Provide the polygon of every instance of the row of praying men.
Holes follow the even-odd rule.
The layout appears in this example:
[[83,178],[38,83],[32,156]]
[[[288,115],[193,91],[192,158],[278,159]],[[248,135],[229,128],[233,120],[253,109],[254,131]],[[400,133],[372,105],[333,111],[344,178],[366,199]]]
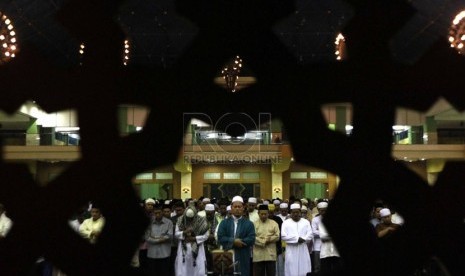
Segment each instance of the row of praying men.
[[[164,257],[154,260],[150,255],[145,262],[154,264],[144,265],[141,261],[141,268],[147,271],[147,275],[151,275],[155,270],[160,273],[160,263],[172,262],[172,266],[166,267],[167,271],[163,271],[164,275],[203,275],[219,271],[215,265],[215,257],[226,252],[231,252],[235,270],[243,275],[306,275],[312,272],[318,272],[337,271],[342,269],[342,262],[337,250],[321,220],[328,205],[326,201],[319,202],[317,206],[317,215],[311,219],[307,200],[296,200],[291,204],[284,202],[270,201],[259,204],[256,198],[249,198],[245,203],[241,197],[235,196],[231,202],[220,200],[213,205],[207,197],[197,201],[188,201],[185,210],[183,202],[176,202],[169,208],[170,201],[163,204],[157,204],[152,198],[147,201],[158,215],[160,222],[154,222],[151,227],[158,228],[157,224],[168,224],[169,219],[173,228],[171,240],[166,236],[163,240],[167,243],[171,241],[172,248],[170,256],[166,253]],[[149,234],[144,245],[155,250],[161,246],[157,243],[151,243]],[[152,229],[147,233],[154,233],[156,229]],[[387,217],[385,209],[381,214]],[[161,222],[164,214],[166,221]],[[144,259],[144,255],[140,255],[140,260]]]
[[[316,215],[313,215],[311,201],[305,199],[282,202],[278,199],[261,201],[251,197],[245,203],[242,197],[236,195],[232,200],[222,199],[212,203],[210,199],[190,200],[157,201],[151,198],[145,200],[143,205],[150,222],[149,226],[133,259],[132,265],[143,275],[219,275],[226,271],[221,271],[221,264],[218,259],[229,261],[233,271],[242,275],[276,275],[297,276],[317,272],[323,273],[342,270],[343,265],[337,249],[322,222],[322,218],[329,203],[321,199],[316,206]],[[70,221],[70,226],[91,243],[96,243],[105,225],[105,219],[98,206],[89,206],[87,217],[82,216]],[[390,210],[380,205],[374,209],[374,216],[371,222],[380,238],[387,237],[399,228],[399,215],[395,220]],[[0,231],[6,216],[3,207],[0,203]],[[4,238],[6,234],[0,233],[0,238]],[[13,223],[9,220],[10,229]]]

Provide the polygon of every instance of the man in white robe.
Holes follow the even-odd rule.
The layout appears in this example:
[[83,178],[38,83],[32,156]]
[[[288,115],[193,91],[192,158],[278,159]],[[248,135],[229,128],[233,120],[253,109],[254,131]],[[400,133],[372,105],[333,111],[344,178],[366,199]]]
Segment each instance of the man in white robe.
[[311,242],[313,238],[311,226],[309,221],[301,218],[301,208],[299,204],[296,203],[291,205],[291,212],[290,219],[285,220],[282,225],[281,239],[286,242],[285,261],[285,276],[305,276],[311,272],[311,263],[307,243]]
[[247,208],[248,216],[250,221],[253,223],[259,220],[258,210],[256,209],[257,205],[257,199],[253,197],[249,197],[248,199]]
[[320,230],[321,219],[322,217],[325,213],[327,209],[328,205],[328,203],[324,201],[318,203],[316,207],[318,211],[318,214],[312,219],[311,223],[313,234],[313,251],[311,255],[313,261],[312,266],[313,264],[312,269],[315,273],[320,271],[320,256],[321,242],[319,228]]
[[90,243],[96,243],[98,238],[103,230],[103,229],[105,225],[105,219],[102,215],[101,210],[93,205],[90,212],[91,214],[91,218],[84,220],[82,224],[80,225],[79,230],[80,234],[86,239],[90,241]]
[[288,218],[288,204],[286,203],[281,203],[279,206],[279,214],[277,214],[278,218],[279,216],[283,222]]
[[3,205],[1,203],[0,206],[0,240],[6,237],[11,228],[13,223],[12,223],[11,219],[6,216],[6,213]]
[[321,244],[320,258],[321,266],[321,272],[324,274],[328,274],[336,272],[340,272],[342,265],[340,257],[336,247],[331,238],[322,221],[320,219],[319,232],[322,243]]
[[184,215],[179,218],[176,226],[175,237],[179,240],[176,260],[175,263],[175,276],[202,276],[206,275],[206,258],[204,246],[204,242],[209,238],[209,233],[208,224],[206,218],[199,216],[193,206],[188,206],[185,210]]

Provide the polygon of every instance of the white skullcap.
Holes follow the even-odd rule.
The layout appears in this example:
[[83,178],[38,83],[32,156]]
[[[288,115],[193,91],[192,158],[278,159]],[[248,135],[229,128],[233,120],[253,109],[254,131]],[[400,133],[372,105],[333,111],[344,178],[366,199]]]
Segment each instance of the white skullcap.
[[390,209],[386,208],[382,208],[384,209],[381,209],[379,213],[380,213],[380,217],[385,217],[391,215]]
[[257,199],[253,197],[249,197],[251,198],[248,198],[248,203],[257,203]]
[[231,211],[231,206],[229,204],[226,208],[227,211]]
[[302,204],[308,204],[308,199],[307,201],[304,197],[303,199],[301,199]]
[[234,202],[239,202],[243,203],[244,202],[242,197],[240,196],[234,196],[231,202],[233,203]]
[[278,199],[274,199],[276,200],[273,200],[273,204],[278,205],[281,203]]
[[299,209],[300,211],[301,208],[299,204],[298,203],[294,203],[293,205],[292,203],[290,208],[291,210],[295,209]]
[[148,204],[155,204],[156,203],[154,199],[150,198],[149,198],[145,200],[145,203]]
[[286,203],[281,203],[279,206],[279,207],[285,209],[283,208],[288,208],[288,204]]
[[317,206],[318,209],[323,209],[328,207],[328,203],[323,201],[323,202],[318,203]]
[[205,209],[205,211],[215,211],[215,208],[213,204],[206,204]]
[[211,202],[210,201],[210,199],[208,198],[203,198],[202,202],[207,203]]
[[268,200],[264,200],[263,203],[265,205],[269,205],[269,201]]
[[305,210],[306,211],[309,209],[305,206],[302,206],[301,210],[304,211]]
[[169,205],[171,201],[169,200],[165,200],[164,204],[167,205]]

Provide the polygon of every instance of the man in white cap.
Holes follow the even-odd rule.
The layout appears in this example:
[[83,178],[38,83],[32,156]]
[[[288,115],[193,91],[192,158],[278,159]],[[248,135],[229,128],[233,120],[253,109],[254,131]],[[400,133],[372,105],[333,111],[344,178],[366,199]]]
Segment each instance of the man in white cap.
[[313,242],[312,261],[312,266],[313,272],[317,273],[318,272],[320,271],[320,258],[321,242],[319,228],[320,230],[321,221],[322,217],[325,213],[328,205],[328,203],[324,201],[322,201],[318,203],[316,207],[318,211],[318,214],[312,219],[311,223],[313,234],[313,238],[314,238]]
[[319,257],[320,257],[320,272],[324,275],[332,275],[334,272],[337,276],[341,272],[342,264],[340,256],[336,247],[332,240],[332,239],[324,225],[323,221],[320,220],[319,229],[319,233],[321,241],[321,245]]
[[288,204],[286,203],[281,203],[279,206],[280,213],[276,216],[280,217],[283,222],[288,218]]
[[84,220],[84,221],[80,226],[79,231],[81,235],[91,243],[96,243],[98,238],[103,230],[105,223],[105,219],[102,215],[100,207],[99,209],[95,204],[93,204],[91,210],[91,218]]
[[203,198],[202,200],[198,202],[198,210],[199,210],[197,214],[197,215],[201,217],[205,217],[206,215],[205,208],[206,204],[210,203],[210,199],[208,198]]
[[273,213],[275,214],[273,215],[278,215],[280,212],[279,205],[280,207],[281,201],[278,199],[274,199],[272,203],[273,203],[274,207],[275,207]]
[[258,210],[256,209],[257,205],[257,199],[254,197],[250,197],[248,198],[247,209],[249,220],[253,222],[253,223],[259,220]]
[[302,204],[301,211],[301,217],[310,221],[308,217],[308,210],[307,206],[303,205]]
[[400,225],[392,223],[391,218],[391,213],[390,209],[386,208],[384,208],[379,211],[380,217],[381,222],[377,225],[375,229],[378,237],[380,238],[384,238],[388,237],[392,234],[399,229]]
[[291,219],[288,219],[283,222],[281,236],[282,240],[286,242],[285,261],[285,276],[305,276],[311,272],[311,263],[307,243],[311,242],[313,238],[311,226],[309,221],[301,218],[301,208],[299,204],[295,203],[291,205]]
[[308,200],[305,198],[303,198],[299,201],[301,201],[302,205],[307,207],[308,210]]
[[[146,274],[148,269],[148,261],[147,252],[148,250],[147,243],[144,238],[140,245],[139,250],[139,269],[141,273]],[[147,198],[144,202],[144,210],[146,215],[151,223],[154,218],[154,207],[156,203],[156,201],[152,198]],[[152,227],[149,224],[148,228]]]
[[[178,246],[175,269],[176,276],[201,276],[206,275],[206,269],[205,265],[206,261],[205,249],[204,242],[208,239],[210,232],[206,218],[198,216],[194,206],[187,206],[182,216],[178,219],[175,232],[175,235],[178,240]],[[153,275],[167,275],[160,273],[150,274]]]
[[242,276],[249,276],[251,268],[250,264],[251,252],[251,248],[255,242],[255,229],[253,223],[249,220],[243,217],[244,209],[244,202],[241,196],[236,196],[232,198],[231,209],[231,216],[221,222],[218,228],[218,241],[224,250],[234,249],[234,261],[239,263],[239,270]]
[[269,219],[269,211],[268,204],[261,204],[259,207],[259,213],[260,219],[254,223],[256,235],[255,244],[253,248],[253,257],[254,275],[275,275],[276,271],[277,251],[276,243],[279,239],[280,233],[279,225],[273,220]]
[[154,204],[155,206],[156,202],[153,198],[147,198],[144,203],[144,208],[146,215],[150,218],[152,218],[153,214]]

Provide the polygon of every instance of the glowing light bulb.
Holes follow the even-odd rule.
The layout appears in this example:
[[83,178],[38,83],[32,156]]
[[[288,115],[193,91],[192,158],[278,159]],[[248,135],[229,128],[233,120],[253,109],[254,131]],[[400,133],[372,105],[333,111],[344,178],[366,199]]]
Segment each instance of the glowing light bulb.
[[14,26],[9,18],[4,14],[0,11],[0,39],[1,43],[0,52],[1,53],[0,58],[0,65],[7,62],[16,56],[14,53],[18,51],[18,47],[16,44],[16,38],[14,37],[16,34],[14,30]]

